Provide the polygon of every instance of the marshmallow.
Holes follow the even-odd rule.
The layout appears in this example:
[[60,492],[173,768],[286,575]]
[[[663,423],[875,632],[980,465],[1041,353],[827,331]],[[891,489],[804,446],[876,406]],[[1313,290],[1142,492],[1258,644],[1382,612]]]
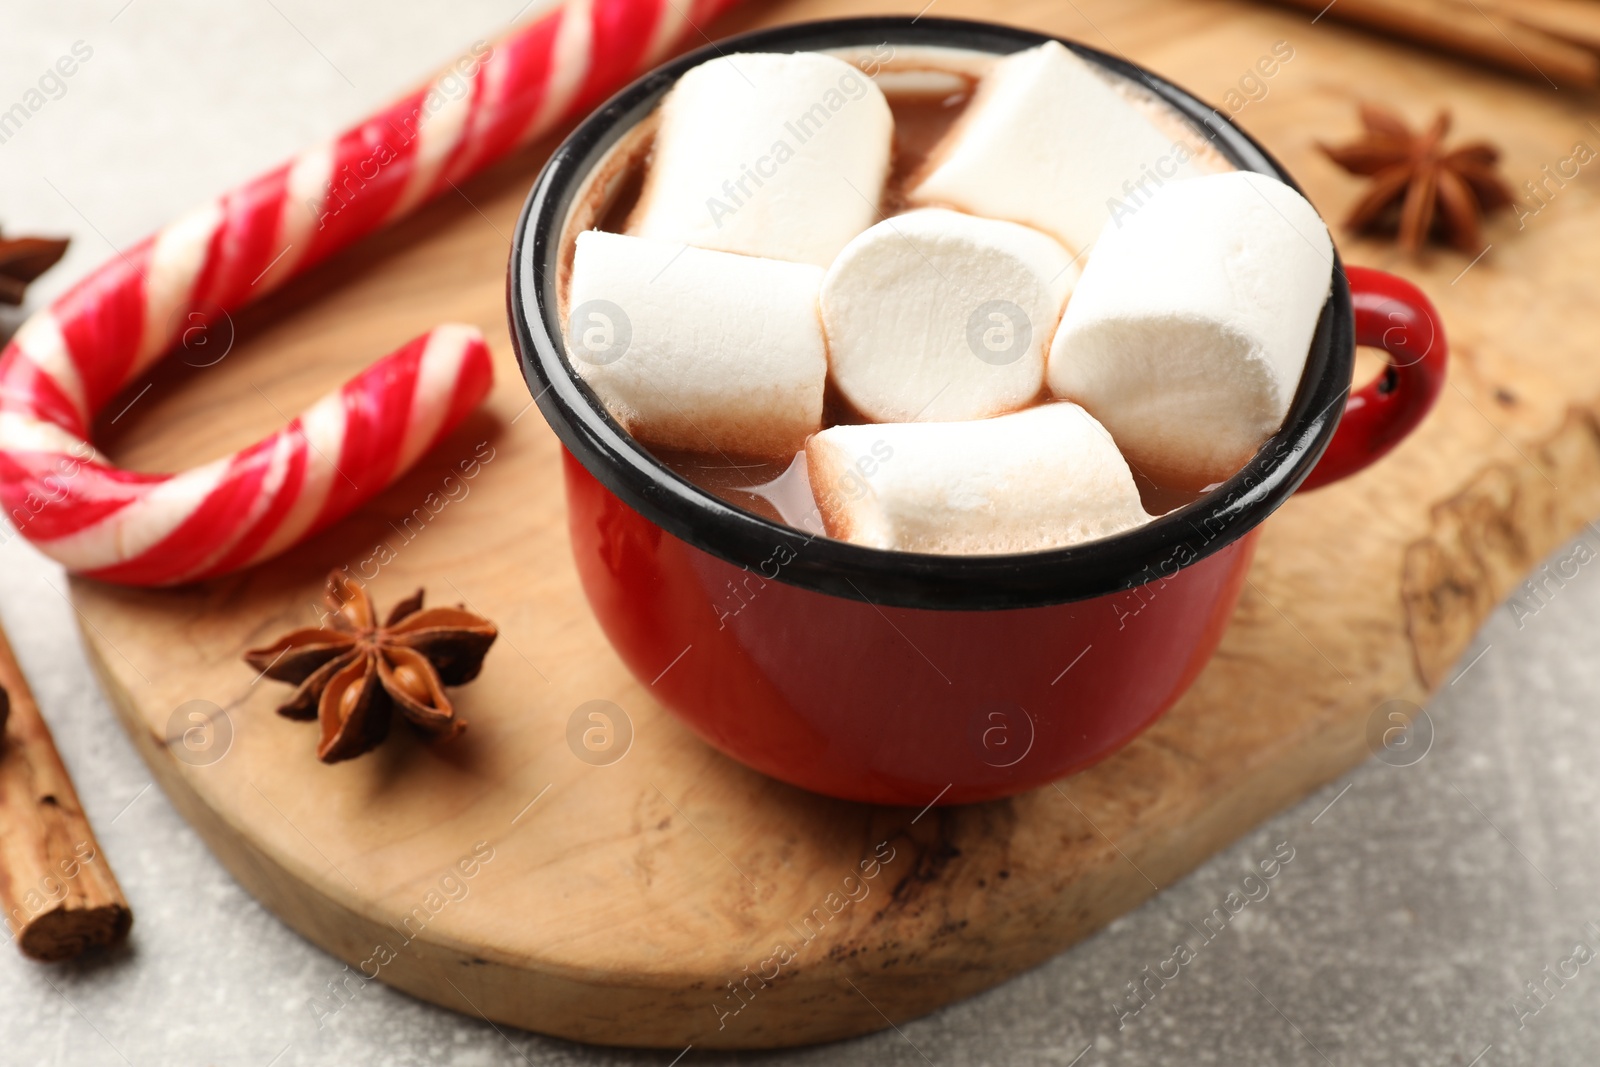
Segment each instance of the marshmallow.
[[894,120],[882,91],[861,71],[837,58],[816,53],[739,53],[707,61],[684,74],[661,104],[659,127],[639,203],[629,220],[628,231],[639,236],[713,249],[827,266],[841,248],[876,219],[890,164]]
[[1079,269],[1061,244],[1040,232],[1012,223],[978,218],[943,209],[925,209],[890,218],[873,226],[847,244],[827,273],[820,295],[832,377],[844,398],[866,417],[879,422],[944,421],[984,418],[1020,408],[1036,399],[1043,387],[1045,352]]
[[1237,172],[1171,184],[1121,227],[1108,227],[1090,258],[1052,344],[1047,374],[1051,391],[1085,406],[1107,427],[1134,467],[1159,483],[1181,488],[1201,489],[1235,474],[1285,421],[1331,281],[1332,243],[1325,225],[1308,202],[1286,184],[1260,174]]
[[635,438],[650,446],[765,458],[789,458],[821,424],[827,355],[817,313],[817,294],[824,271],[814,266],[735,255],[598,231],[578,235],[570,284],[567,348],[571,365],[592,388],[615,419]]
[[997,554],[1061,547],[1120,533],[1150,520],[1129,469],[1107,432],[1085,410],[1071,403],[1055,402],[991,419],[964,422],[839,425],[811,437],[806,452],[814,496],[829,536],[876,548],[942,554]]
[[1085,60],[1053,41],[1000,60],[983,79],[967,111],[935,151],[929,172],[908,193],[912,204],[946,204],[976,214],[1028,224],[1052,234],[1076,252],[1088,250],[1112,216],[1128,211],[1163,183],[1204,173],[1194,162],[1194,149],[1161,131],[1145,114]]

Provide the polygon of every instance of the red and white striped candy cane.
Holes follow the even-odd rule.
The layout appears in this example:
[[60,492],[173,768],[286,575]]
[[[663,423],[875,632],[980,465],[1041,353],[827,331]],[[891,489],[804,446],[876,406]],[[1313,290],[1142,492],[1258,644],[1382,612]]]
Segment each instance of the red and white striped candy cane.
[[13,525],[45,553],[76,573],[133,585],[165,585],[220,575],[273,556],[345,515],[400,475],[486,396],[493,380],[488,350],[476,329],[441,325],[382,359],[264,441],[179,475],[145,475],[113,467],[88,441],[92,420],[113,397],[172,348],[182,325],[239,308],[596,103],[632,76],[654,65],[735,0],[571,0],[488,48],[480,45],[439,78],[328,142],[201,207],[102,266],[26,322],[0,356],[0,499]]

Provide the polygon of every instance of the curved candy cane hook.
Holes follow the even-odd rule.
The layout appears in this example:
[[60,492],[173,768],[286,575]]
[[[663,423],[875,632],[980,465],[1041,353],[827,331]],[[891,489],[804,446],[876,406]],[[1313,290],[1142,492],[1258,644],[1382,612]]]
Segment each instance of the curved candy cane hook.
[[441,325],[390,354],[260,443],[180,474],[150,475],[118,470],[88,443],[93,417],[123,388],[169,351],[183,322],[239,308],[597,102],[634,74],[650,67],[734,0],[571,0],[491,46],[479,43],[430,83],[337,137],[191,213],[98,269],[26,323],[0,355],[0,499],[13,525],[37,547],[76,573],[132,585],[163,585],[221,575],[275,555],[347,514],[404,472],[487,395],[493,378],[487,349],[476,329]]
[[[42,550],[74,572],[127,584],[162,585],[219,575],[275,555],[340,518],[387,485],[450,430],[487,395],[493,379],[488,350],[476,328],[452,325],[437,327],[379,361],[269,437],[233,454],[177,474],[146,475],[119,470],[88,443],[85,430],[95,411],[62,410],[73,403],[69,388],[28,357],[7,362],[0,371],[0,496],[14,525]],[[17,400],[31,388],[33,404]]]

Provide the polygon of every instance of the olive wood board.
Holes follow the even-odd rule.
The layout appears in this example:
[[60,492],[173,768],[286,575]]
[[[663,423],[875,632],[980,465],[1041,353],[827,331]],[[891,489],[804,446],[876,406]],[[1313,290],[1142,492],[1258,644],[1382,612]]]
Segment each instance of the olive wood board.
[[[1590,175],[1550,182],[1599,131],[1585,116],[1593,99],[1522,82],[1287,10],[1239,1],[1079,0],[1072,4],[941,0],[936,15],[1002,19],[1128,55],[1229,111],[1287,165],[1330,219],[1343,215],[1362,188],[1316,152],[1315,141],[1353,137],[1359,98],[1389,101],[1417,124],[1449,105],[1461,136],[1495,139],[1525,206],[1492,222],[1481,260],[1439,250],[1409,262],[1386,242],[1338,235],[1347,261],[1404,272],[1437,302],[1453,341],[1450,382],[1427,424],[1379,465],[1345,482],[1293,500],[1269,521],[1230,632],[1196,685],[1163,720],[1111,759],[1053,786],[1000,802],[919,812],[831,801],[761,777],[713,751],[658,707],[610,649],[581,595],[567,541],[557,442],[529,401],[506,334],[504,298],[508,241],[524,196],[553,141],[535,146],[235,318],[238,340],[226,360],[201,370],[175,363],[105,439],[109,452],[135,469],[172,469],[252,442],[369,360],[442,320],[474,322],[490,337],[498,379],[487,405],[412,472],[352,517],[288,555],[223,581],[151,592],[74,580],[86,643],[114,706],[166,793],[240,882],[294,929],[356,968],[427,1000],[504,1023],[584,1041],[672,1048],[791,1046],[877,1030],[992,986],[1046,959],[1142,902],[1258,823],[1367,758],[1373,710],[1393,699],[1421,702],[1444,680],[1481,622],[1538,561],[1600,513],[1600,362],[1591,350],[1600,291],[1600,216]],[[401,729],[377,753],[331,768],[315,761],[316,728],[272,713],[287,690],[246,668],[240,652],[314,619],[323,576],[342,565],[367,578],[381,609],[422,585],[434,603],[466,602],[502,627],[479,680],[455,693],[470,730],[455,743],[428,748]],[[620,706],[634,735],[624,757],[603,766],[581,761],[566,741],[570,715],[591,699]],[[862,13],[844,0],[754,1],[707,32]],[[1294,54],[1265,77],[1257,68],[1283,40]],[[222,709],[194,734],[192,700]],[[1525,179],[1545,182],[1544,204],[1522,190]],[[914,15],[922,0],[881,6]]]

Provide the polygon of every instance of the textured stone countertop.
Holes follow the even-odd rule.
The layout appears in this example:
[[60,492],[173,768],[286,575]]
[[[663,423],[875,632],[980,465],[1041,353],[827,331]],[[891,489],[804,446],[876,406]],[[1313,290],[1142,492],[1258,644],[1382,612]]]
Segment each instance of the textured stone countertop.
[[[1093,939],[991,992],[863,1040],[788,1053],[685,1057],[683,1063],[1129,1065],[1165,1064],[1424,1065],[1594,1064],[1600,1035],[1600,964],[1586,966],[1536,1002],[1524,987],[1571,957],[1580,942],[1599,949],[1600,853],[1594,838],[1600,803],[1600,580],[1585,570],[1531,618],[1498,611],[1428,711],[1435,739],[1425,759],[1407,768],[1372,761],[1257,830]],[[0,612],[138,917],[129,947],[91,962],[44,968],[0,950],[0,1064],[422,1065],[668,1064],[673,1054],[585,1048],[446,1012],[375,984],[320,1028],[308,1004],[343,967],[282,925],[233,882],[163,797],[103,701],[83,656],[62,573],[5,530],[0,552]],[[306,0],[88,0],[80,5],[8,3],[0,36],[0,111],[10,107],[78,40],[94,54],[0,149],[0,221],[19,230],[72,235],[70,258],[33,289],[31,304],[192,205],[331,133],[417,80],[453,48],[499,33],[521,0],[313,4]],[[1122,1029],[1111,1007],[1148,965],[1153,970],[1281,842],[1294,853],[1265,898],[1247,907]],[[0,334],[18,319],[0,308]]]

